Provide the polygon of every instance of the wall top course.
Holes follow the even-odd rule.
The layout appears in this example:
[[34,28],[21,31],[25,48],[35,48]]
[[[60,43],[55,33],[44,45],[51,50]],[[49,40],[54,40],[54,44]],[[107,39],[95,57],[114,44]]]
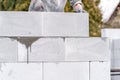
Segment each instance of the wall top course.
[[0,11],[0,36],[16,36],[14,37],[21,36],[39,36],[37,37],[44,36],[70,36],[89,37],[89,26],[88,13],[70,13],[58,12],[60,13],[52,12],[10,12]]

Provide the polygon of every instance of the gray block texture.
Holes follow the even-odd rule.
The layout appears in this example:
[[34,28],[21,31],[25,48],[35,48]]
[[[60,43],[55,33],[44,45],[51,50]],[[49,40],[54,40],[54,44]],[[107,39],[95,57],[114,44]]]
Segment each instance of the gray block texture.
[[67,38],[65,42],[66,46],[66,56],[65,56],[67,61],[110,61],[110,53],[111,53],[109,48],[108,48],[106,40],[101,38]]
[[7,38],[0,38],[0,62],[17,62],[18,58],[18,46],[17,41]]
[[111,54],[110,50],[107,45],[107,40],[100,38],[64,38],[66,39],[60,38],[41,38],[35,42],[31,45],[31,52],[29,54],[29,61],[54,61],[52,62],[57,61],[110,61],[110,52]]
[[105,39],[97,38],[65,38],[40,38],[36,40],[32,43],[27,42],[30,44],[31,44],[28,48],[24,46],[26,45],[21,43],[14,40],[12,41],[11,39],[7,38],[0,40],[1,45],[0,46],[0,55],[1,61],[5,61],[8,62],[12,60],[13,62],[17,61],[22,62],[27,62],[25,61],[34,62],[45,61],[49,62],[70,61],[110,61],[110,50],[107,45],[107,43]]
[[53,12],[7,12],[1,11],[0,14],[0,36],[35,36],[33,37],[38,36],[63,36],[61,37],[68,36],[77,36],[82,37],[80,36],[88,37],[89,35],[89,25],[88,14],[86,13],[69,13],[57,12],[59,13]]
[[29,54],[29,61],[37,61],[35,62],[40,61],[48,61],[46,62],[53,61],[64,61],[65,55],[65,47],[64,40],[61,38],[41,38],[35,42],[31,45],[31,52]]

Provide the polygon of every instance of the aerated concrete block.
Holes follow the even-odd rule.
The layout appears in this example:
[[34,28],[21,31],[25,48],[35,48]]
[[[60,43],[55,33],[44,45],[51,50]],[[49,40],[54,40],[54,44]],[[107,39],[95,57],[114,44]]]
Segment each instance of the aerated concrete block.
[[89,25],[88,14],[86,13],[77,13],[79,14],[75,13],[45,13],[44,16],[44,21],[43,26],[44,24],[43,31],[43,35],[46,36],[78,36],[83,37],[81,36],[88,37],[89,35]]
[[120,64],[120,59],[112,59],[111,63],[111,67],[114,68],[118,68],[119,70]]
[[91,62],[90,65],[90,80],[111,80],[110,77],[110,62]]
[[17,41],[9,38],[0,38],[0,62],[17,62],[18,58],[18,54],[17,56],[18,52],[18,46]]
[[107,45],[107,44],[104,39],[100,38],[68,38],[65,40],[66,48],[66,61],[110,61],[110,51]]
[[42,63],[28,63],[30,64],[22,63],[0,63],[1,67],[0,68],[0,80],[42,80]]
[[74,62],[76,63],[68,62],[65,62],[61,63],[44,63],[44,80],[89,80],[89,62]]
[[112,49],[116,50],[120,50],[120,39],[114,39],[116,40],[112,40]]
[[28,58],[27,54],[28,56],[28,50],[25,45],[20,43],[19,41],[18,44],[18,62],[27,62]]
[[105,28],[107,29],[102,29],[101,32],[102,37],[106,37],[114,39],[119,39],[120,37],[120,29],[114,29],[116,28],[112,29],[109,29]]
[[38,36],[36,37],[45,36],[59,36],[63,37],[68,36],[81,36],[88,37],[89,35],[89,25],[88,14],[86,13],[68,13],[58,12],[60,13],[52,12],[7,12],[1,11],[0,14],[0,36],[22,36],[20,37],[29,36]]
[[31,46],[31,52],[29,54],[29,61],[49,61],[47,62],[52,61],[64,61],[65,53],[65,49],[64,40],[61,38],[40,38],[40,39],[34,42]]
[[33,13],[29,12],[0,12],[0,36],[40,36],[42,33],[42,28],[41,30],[42,26],[42,15],[41,13],[31,12]]

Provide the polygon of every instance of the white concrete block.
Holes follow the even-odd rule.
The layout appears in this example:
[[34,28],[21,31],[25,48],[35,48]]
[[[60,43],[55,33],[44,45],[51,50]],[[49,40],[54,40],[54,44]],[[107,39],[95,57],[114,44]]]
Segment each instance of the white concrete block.
[[112,66],[111,64],[112,68],[120,68],[120,59],[112,59],[112,64],[111,62]]
[[61,38],[40,38],[40,39],[33,43],[31,47],[31,52],[29,54],[29,61],[64,61],[65,53],[65,49],[64,40]]
[[17,62],[18,57],[17,53],[18,55],[18,46],[17,41],[13,40],[9,38],[0,38],[0,62]]
[[112,44],[113,49],[120,49],[120,39],[113,39],[112,42],[113,46]]
[[21,62],[26,62],[28,58],[27,54],[28,55],[27,49],[25,45],[20,43],[19,41],[18,43],[18,61]]
[[33,12],[34,13],[28,12],[0,12],[0,36],[40,36],[42,32],[41,30],[43,29],[41,29],[42,25],[42,15],[41,13]]
[[89,25],[88,14],[86,13],[68,13],[58,12],[60,13],[52,12],[34,12],[5,12],[1,11],[0,14],[0,36],[85,36],[83,37],[87,36],[88,38],[89,34]]
[[110,61],[110,51],[107,45],[107,44],[104,39],[100,38],[68,38],[65,40],[66,48],[66,60],[69,61]]
[[31,47],[33,43],[39,39],[38,37],[21,37],[17,38],[14,39],[17,39],[18,43],[18,61],[21,62],[25,62],[29,60],[29,54],[31,51]]
[[101,38],[105,40],[104,41],[107,43],[107,47],[111,50],[112,49],[112,45],[111,42],[112,44],[112,39],[108,38]]
[[120,29],[103,29],[101,30],[102,36],[102,37],[106,37],[114,39],[119,39],[120,37]]
[[72,63],[67,62],[63,63],[44,63],[44,80],[89,80],[89,63],[87,62],[78,62]]
[[120,50],[115,50],[114,49],[112,58],[115,59],[120,59]]
[[0,66],[1,64],[0,75],[0,80],[42,80],[42,63],[31,63],[27,64],[23,63],[1,63]]
[[50,14],[46,13],[44,15],[44,21],[43,26],[44,24],[43,31],[43,35],[46,36],[78,36],[82,37],[80,36],[88,37],[89,35],[89,25],[88,14],[86,13],[81,13],[83,14],[79,13],[78,14],[76,13],[48,13]]
[[118,75],[114,76],[113,77],[112,75],[111,80],[119,80],[120,78],[120,76]]
[[114,67],[115,60],[113,59],[111,59],[111,68],[115,68]]
[[90,80],[111,80],[110,77],[110,62],[91,62],[90,65]]

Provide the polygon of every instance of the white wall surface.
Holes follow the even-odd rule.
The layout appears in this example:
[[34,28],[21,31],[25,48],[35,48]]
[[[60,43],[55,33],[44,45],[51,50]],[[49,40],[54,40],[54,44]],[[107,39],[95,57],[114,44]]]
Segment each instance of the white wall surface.
[[110,80],[111,79],[110,76],[110,62],[91,62],[90,65],[90,77],[91,75],[90,80]]
[[18,55],[17,56],[18,53],[18,46],[17,41],[13,40],[9,38],[5,38],[3,37],[1,38],[0,39],[0,62],[17,62],[18,57],[17,59]]
[[0,63],[1,66],[0,71],[1,69],[0,74],[0,80],[42,80],[42,64],[40,63],[28,63],[30,64],[22,63]]
[[[89,37],[88,18],[88,14],[84,13],[78,13],[80,14],[74,13],[49,13],[29,12],[0,12],[0,22],[1,20],[0,27],[0,37],[3,36],[11,37],[10,39],[8,38],[0,38],[0,55],[2,56],[0,66],[0,80],[98,80],[110,80],[110,72],[109,74],[110,67],[109,63],[110,59],[110,51],[107,45],[108,44],[104,38],[87,38]],[[11,63],[7,62],[11,61]]]
[[101,30],[102,36],[103,37],[105,37],[115,39],[119,39],[120,37],[120,29],[109,29],[105,28],[107,29],[103,29]]
[[[120,29],[103,29],[102,32],[102,37],[109,37],[111,41],[110,41],[109,45],[112,53],[111,54],[111,68],[114,69],[118,69],[119,71],[120,67]],[[120,76],[119,75],[115,75],[110,78],[113,80],[119,80],[120,78]],[[112,72],[112,74],[119,74],[119,72]]]
[[89,63],[87,62],[77,62],[71,63],[73,62],[69,62],[65,63],[45,63],[44,66],[44,80],[89,80]]
[[40,13],[42,12],[0,12],[0,36],[84,36],[88,37],[89,35],[89,23],[88,14],[86,13],[66,13],[60,12],[62,13],[49,12],[45,13],[45,12]]
[[66,48],[66,60],[75,61],[109,61],[110,59],[110,51],[107,45],[107,43],[105,39],[99,38],[68,38],[65,40]]

